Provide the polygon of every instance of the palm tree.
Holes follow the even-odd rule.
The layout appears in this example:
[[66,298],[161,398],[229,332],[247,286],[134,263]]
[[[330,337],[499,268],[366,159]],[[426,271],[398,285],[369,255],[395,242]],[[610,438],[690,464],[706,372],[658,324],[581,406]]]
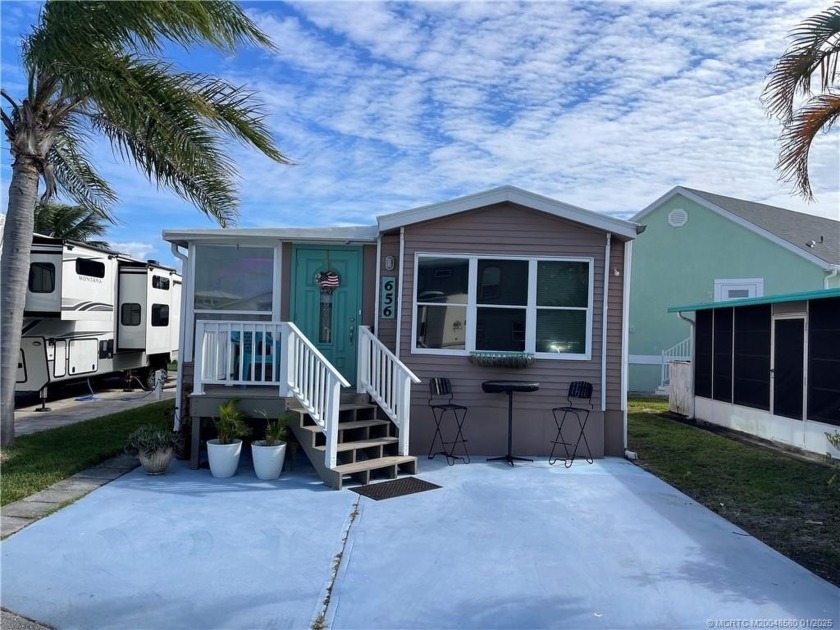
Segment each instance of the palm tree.
[[221,143],[228,136],[253,147],[278,163],[290,162],[276,147],[250,92],[207,74],[182,72],[158,58],[167,40],[187,47],[202,43],[232,53],[239,45],[254,45],[273,51],[273,44],[234,2],[192,0],[166,1],[46,0],[37,23],[22,42],[22,62],[28,76],[28,90],[17,100],[3,89],[0,111],[13,158],[8,206],[3,241],[0,335],[1,358],[0,371],[0,445],[10,444],[14,437],[14,389],[36,204],[41,179],[46,186],[41,200],[47,201],[58,191],[83,207],[108,217],[117,195],[97,173],[88,158],[87,139],[99,135],[110,141],[115,154],[138,167],[152,182],[170,188],[224,227],[235,221],[238,212],[235,190],[236,167]]
[[[792,43],[770,72],[762,97],[767,111],[781,120],[783,128],[780,138],[781,146],[776,167],[785,181],[794,180],[795,189],[807,199],[814,200],[808,170],[808,158],[811,145],[818,132],[827,133],[840,115],[840,86],[837,82],[840,53],[840,1],[823,12],[806,19],[791,32]],[[812,91],[812,84],[819,75],[819,90]],[[797,104],[798,97],[805,100]]]
[[109,244],[105,241],[95,238],[104,236],[107,230],[106,224],[110,219],[93,209],[56,203],[38,203],[35,208],[34,219],[34,232],[48,236],[87,243],[98,247],[109,248]]

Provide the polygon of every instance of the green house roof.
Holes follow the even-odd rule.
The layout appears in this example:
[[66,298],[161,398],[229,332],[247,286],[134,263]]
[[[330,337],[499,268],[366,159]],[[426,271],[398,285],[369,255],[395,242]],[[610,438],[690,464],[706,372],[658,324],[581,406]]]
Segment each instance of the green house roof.
[[825,289],[821,290],[768,296],[735,300],[729,300],[721,302],[703,303],[691,305],[669,307],[666,312],[673,313],[704,310],[730,307],[790,302],[819,299],[835,297],[840,297],[840,289]]

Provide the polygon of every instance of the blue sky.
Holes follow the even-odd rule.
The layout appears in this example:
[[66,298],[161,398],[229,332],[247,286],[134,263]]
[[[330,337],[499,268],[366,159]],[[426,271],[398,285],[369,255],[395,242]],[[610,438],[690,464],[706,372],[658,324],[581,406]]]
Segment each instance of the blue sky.
[[[248,49],[231,58],[206,50],[171,50],[171,60],[184,68],[212,73],[257,91],[278,147],[298,164],[291,167],[276,165],[257,153],[235,144],[230,147],[240,169],[241,227],[373,224],[376,216],[510,184],[589,209],[626,217],[642,209],[677,184],[825,216],[840,217],[840,144],[838,130],[818,138],[811,150],[811,176],[817,202],[810,204],[793,195],[774,170],[779,125],[764,114],[759,99],[767,72],[786,47],[788,32],[802,19],[828,6],[829,2],[670,1],[557,2],[243,2],[243,6],[278,45],[276,54]],[[214,225],[198,211],[117,161],[104,143],[96,148],[95,163],[121,197],[116,209],[121,224],[109,231],[108,240],[123,252],[173,262],[160,230]],[[37,18],[39,3],[0,1],[2,87],[16,96],[23,93],[17,48],[21,36]],[[7,205],[10,158],[5,140],[2,149],[2,212]]]

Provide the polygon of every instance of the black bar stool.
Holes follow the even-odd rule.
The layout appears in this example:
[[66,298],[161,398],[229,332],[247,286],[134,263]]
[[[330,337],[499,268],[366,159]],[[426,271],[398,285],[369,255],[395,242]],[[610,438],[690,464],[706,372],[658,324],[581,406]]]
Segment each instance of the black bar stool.
[[[453,394],[450,379],[443,377],[434,377],[429,381],[430,395],[428,404],[432,410],[435,422],[435,433],[429,451],[428,458],[433,459],[438,453],[445,456],[449,465],[454,465],[456,459],[460,459],[467,463],[471,462],[466,444],[467,440],[463,437],[463,425],[468,408],[453,402]],[[441,426],[444,418],[449,412],[454,417],[455,427],[455,438],[451,441],[444,440]],[[463,456],[454,454],[459,445],[463,452]],[[439,440],[441,450],[434,452],[435,445]],[[447,451],[447,444],[451,447]]]
[[[558,431],[549,458],[549,464],[552,465],[559,460],[564,462],[565,467],[571,467],[578,453],[578,449],[582,440],[586,453],[586,461],[590,464],[594,463],[585,433],[585,427],[592,408],[591,398],[593,387],[591,383],[583,381],[575,381],[570,384],[567,396],[567,405],[553,408],[552,411]],[[563,441],[562,430],[567,418],[570,414],[576,417],[579,429],[579,433],[574,443]],[[566,457],[555,457],[555,450],[558,444],[563,444]],[[569,451],[569,446],[573,446],[573,450]],[[558,417],[561,411],[563,417]]]

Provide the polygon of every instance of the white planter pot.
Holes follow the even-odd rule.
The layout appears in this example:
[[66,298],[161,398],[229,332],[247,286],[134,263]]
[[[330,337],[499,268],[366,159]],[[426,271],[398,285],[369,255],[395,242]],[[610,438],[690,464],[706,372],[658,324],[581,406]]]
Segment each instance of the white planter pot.
[[256,475],[260,480],[273,480],[279,477],[283,468],[286,449],[286,444],[282,443],[272,446],[266,446],[264,440],[251,442],[253,463]]
[[211,473],[214,477],[221,478],[225,478],[233,476],[237,470],[241,452],[242,442],[240,439],[236,439],[230,444],[220,444],[218,439],[207,440],[208,457]]

